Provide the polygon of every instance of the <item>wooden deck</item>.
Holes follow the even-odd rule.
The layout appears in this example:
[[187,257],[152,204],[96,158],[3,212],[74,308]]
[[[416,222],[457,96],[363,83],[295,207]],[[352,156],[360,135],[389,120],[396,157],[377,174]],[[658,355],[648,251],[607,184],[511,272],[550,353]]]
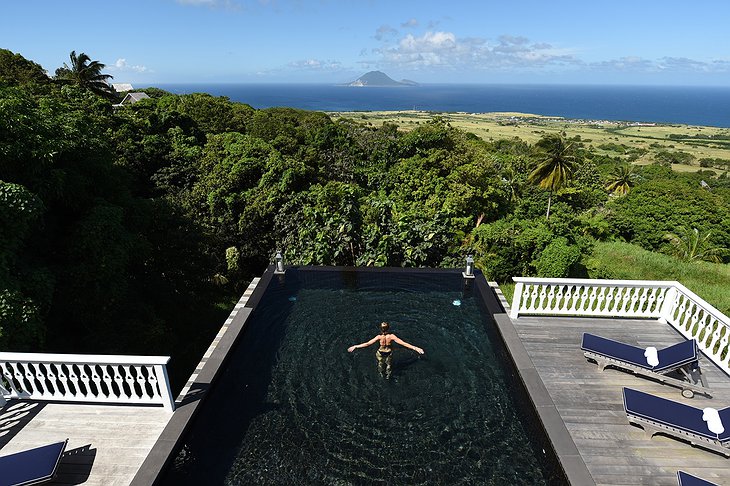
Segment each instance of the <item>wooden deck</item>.
[[60,463],[56,480],[46,484],[67,485],[83,484],[90,486],[128,486],[172,415],[161,407],[153,407],[48,403],[36,401],[10,401],[0,412],[0,455],[5,455],[69,438],[67,449]]
[[683,337],[668,325],[646,320],[540,317],[520,317],[512,320],[518,334],[556,406],[592,476],[598,485],[677,485],[676,472],[682,470],[721,485],[730,485],[730,459],[716,453],[692,446],[685,442],[659,435],[649,440],[641,429],[628,423],[623,407],[622,386],[629,387],[702,408],[706,407],[721,408],[730,405],[730,378],[704,357],[699,360],[713,394],[711,399],[698,394],[692,399],[683,398],[679,389],[610,368],[601,372],[595,363],[587,361],[580,349],[582,332],[588,332],[643,347],[652,346],[659,348],[681,341]]

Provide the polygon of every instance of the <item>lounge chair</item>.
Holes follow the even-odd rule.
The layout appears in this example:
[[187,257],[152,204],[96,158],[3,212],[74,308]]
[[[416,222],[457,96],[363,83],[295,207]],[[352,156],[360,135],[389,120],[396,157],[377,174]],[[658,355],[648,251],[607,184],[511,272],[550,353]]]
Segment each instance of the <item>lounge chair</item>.
[[[607,366],[611,366],[653,379],[681,388],[683,397],[690,398],[697,392],[711,397],[706,380],[699,366],[697,345],[695,340],[686,340],[679,343],[657,351],[658,364],[651,365],[646,355],[648,353],[646,349],[594,335],[584,332],[581,347],[586,357],[597,362],[602,372]],[[680,372],[684,379],[675,378],[667,375],[675,371]],[[693,380],[692,373],[695,369],[699,376],[699,385]]]
[[68,440],[0,457],[0,485],[5,486],[23,486],[39,484],[53,479],[62,455],[65,450]]
[[717,486],[716,484],[708,481],[689,474],[683,471],[678,471],[677,474],[678,486]]
[[718,434],[710,430],[711,423],[706,421],[705,409],[701,409],[629,388],[623,388],[624,406],[629,422],[643,428],[649,438],[658,433],[689,441],[692,445],[712,450],[730,457],[730,407],[715,411],[722,424],[727,425],[727,429]]

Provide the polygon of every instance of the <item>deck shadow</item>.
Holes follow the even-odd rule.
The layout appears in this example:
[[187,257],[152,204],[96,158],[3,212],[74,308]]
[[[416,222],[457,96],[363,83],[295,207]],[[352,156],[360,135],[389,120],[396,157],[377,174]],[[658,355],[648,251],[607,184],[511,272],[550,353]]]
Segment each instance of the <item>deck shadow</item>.
[[10,400],[0,411],[0,450],[4,447],[29,423],[35,418],[46,405],[45,403],[33,401]]
[[64,452],[58,467],[58,471],[55,479],[50,484],[76,485],[85,483],[89,479],[97,451],[91,448],[91,443],[83,446]]

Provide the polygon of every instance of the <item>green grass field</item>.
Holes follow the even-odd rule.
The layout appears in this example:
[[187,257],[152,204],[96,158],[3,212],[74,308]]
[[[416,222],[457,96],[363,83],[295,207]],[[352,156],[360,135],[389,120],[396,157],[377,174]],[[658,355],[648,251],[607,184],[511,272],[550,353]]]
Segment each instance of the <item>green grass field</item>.
[[[645,250],[635,245],[618,242],[598,242],[588,262],[589,278],[603,278],[637,280],[663,280],[678,281],[726,315],[730,315],[730,265],[701,262],[682,262],[670,256]],[[500,287],[509,303],[512,299],[515,285],[511,282],[500,283]]]
[[603,278],[653,280],[673,280],[678,281],[725,314],[730,316],[730,265],[704,262],[683,262],[670,256],[645,250],[635,245],[617,242],[597,243],[588,266],[591,278]]
[[[724,128],[668,124],[644,124],[640,126],[617,122],[590,120],[574,120],[519,113],[489,113],[481,114],[459,113],[436,113],[413,111],[373,112],[361,112],[329,113],[334,118],[345,118],[378,126],[384,122],[395,123],[406,131],[439,116],[446,120],[453,126],[475,134],[485,140],[511,139],[517,137],[529,143],[534,143],[546,134],[565,131],[569,137],[580,136],[584,143],[598,152],[614,156],[629,157],[623,152],[640,149],[648,151],[634,163],[645,164],[654,162],[654,155],[661,150],[690,153],[695,159],[691,164],[676,164],[672,167],[678,171],[696,171],[700,169],[699,159],[706,158],[730,160],[730,129]],[[727,137],[729,140],[717,139],[713,140],[696,138],[697,136],[710,137]],[[612,144],[617,150],[599,148]]]

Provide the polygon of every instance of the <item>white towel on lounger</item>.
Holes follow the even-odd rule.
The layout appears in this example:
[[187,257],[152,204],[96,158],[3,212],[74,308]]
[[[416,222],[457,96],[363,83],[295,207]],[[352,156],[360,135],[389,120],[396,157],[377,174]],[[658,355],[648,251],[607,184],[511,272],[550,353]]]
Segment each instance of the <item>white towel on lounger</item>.
[[710,431],[718,435],[724,432],[724,427],[718,412],[716,409],[709,407],[703,409],[703,421],[707,422],[708,428]]
[[653,347],[647,347],[645,351],[644,355],[647,359],[648,366],[655,367],[659,364],[657,348]]

